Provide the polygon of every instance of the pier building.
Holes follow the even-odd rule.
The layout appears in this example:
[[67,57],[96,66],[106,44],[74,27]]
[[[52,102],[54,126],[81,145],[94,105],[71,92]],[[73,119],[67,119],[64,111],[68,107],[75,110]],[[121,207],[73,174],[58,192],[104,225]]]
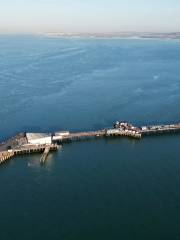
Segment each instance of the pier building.
[[28,144],[32,144],[36,145],[37,144],[43,145],[44,144],[51,144],[52,142],[52,138],[51,134],[41,133],[26,133],[27,142]]

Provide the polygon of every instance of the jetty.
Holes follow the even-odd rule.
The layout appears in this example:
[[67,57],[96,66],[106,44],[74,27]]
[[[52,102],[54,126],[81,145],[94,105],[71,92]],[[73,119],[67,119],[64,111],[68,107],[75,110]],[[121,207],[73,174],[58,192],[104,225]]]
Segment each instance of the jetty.
[[135,139],[139,140],[143,137],[150,135],[168,134],[172,134],[180,132],[180,123],[169,124],[151,125],[147,125],[140,127],[135,126],[127,121],[116,121],[112,128],[108,128],[99,130],[92,131],[88,131],[72,133],[68,131],[61,131],[53,133],[21,133],[14,137],[0,144],[0,164],[4,163],[16,156],[20,155],[38,153],[43,153],[40,159],[40,163],[44,164],[47,158],[50,151],[55,151],[59,149],[61,145],[68,142],[77,141],[82,141],[91,138],[126,137]]

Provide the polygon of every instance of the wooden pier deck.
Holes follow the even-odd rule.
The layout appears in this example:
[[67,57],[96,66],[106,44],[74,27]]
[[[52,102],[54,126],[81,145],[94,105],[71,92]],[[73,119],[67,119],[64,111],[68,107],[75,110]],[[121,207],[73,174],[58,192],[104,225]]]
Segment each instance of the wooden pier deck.
[[69,135],[65,136],[62,137],[62,142],[65,141],[73,140],[77,140],[89,138],[96,137],[101,137],[105,136],[105,130],[101,130],[97,131],[94,131],[84,132],[70,133]]
[[[45,149],[47,145],[43,144],[44,145],[27,145],[21,146],[17,148],[13,149],[14,155],[31,154],[29,153],[43,152]],[[53,150],[53,148],[57,148],[54,146],[57,146],[53,144],[49,147]]]
[[[0,164],[1,164],[13,157],[13,156],[22,155],[36,153],[40,153],[42,152],[47,153],[46,155],[44,153],[43,158],[44,159],[46,159],[47,155],[48,155],[49,151],[54,151],[58,149],[58,145],[56,144],[52,144],[50,145],[26,145],[20,146],[16,148],[11,150],[12,151],[6,151],[0,152]],[[48,150],[48,154],[47,152],[47,148]],[[45,151],[46,149],[46,152]]]
[[83,140],[89,138],[95,137],[99,138],[102,137],[119,136],[119,137],[121,136],[135,138],[141,138],[141,134],[140,132],[124,131],[118,131],[114,133],[108,134],[106,129],[97,131],[84,132],[70,133],[69,135],[65,136],[63,136],[61,142],[72,141],[79,140]]

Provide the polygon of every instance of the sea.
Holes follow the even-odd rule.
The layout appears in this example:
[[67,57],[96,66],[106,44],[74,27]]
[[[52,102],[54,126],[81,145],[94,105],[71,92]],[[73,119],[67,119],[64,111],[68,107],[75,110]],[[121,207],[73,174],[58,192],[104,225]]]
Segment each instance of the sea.
[[[141,240],[180,239],[180,133],[170,135],[148,136],[138,140],[123,138],[114,138],[94,139],[64,144],[58,152],[51,153],[43,166],[39,164],[40,154],[17,157],[0,166],[0,240],[22,239],[31,240],[101,240],[119,239],[126,240]],[[180,40],[160,39],[81,38],[51,37],[40,35],[0,35],[0,138],[1,142],[20,132],[52,132],[64,130],[76,132],[81,131],[101,129],[113,126],[115,121],[128,121],[138,126],[150,124],[175,123],[180,122]]]

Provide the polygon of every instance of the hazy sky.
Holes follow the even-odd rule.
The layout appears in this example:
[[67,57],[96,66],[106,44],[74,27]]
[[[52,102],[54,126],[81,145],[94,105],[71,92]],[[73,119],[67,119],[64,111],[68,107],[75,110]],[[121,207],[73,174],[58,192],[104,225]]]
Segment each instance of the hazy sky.
[[172,31],[180,31],[180,0],[0,0],[0,32],[62,32],[60,31],[69,32],[91,32],[136,31],[159,31],[163,32]]

